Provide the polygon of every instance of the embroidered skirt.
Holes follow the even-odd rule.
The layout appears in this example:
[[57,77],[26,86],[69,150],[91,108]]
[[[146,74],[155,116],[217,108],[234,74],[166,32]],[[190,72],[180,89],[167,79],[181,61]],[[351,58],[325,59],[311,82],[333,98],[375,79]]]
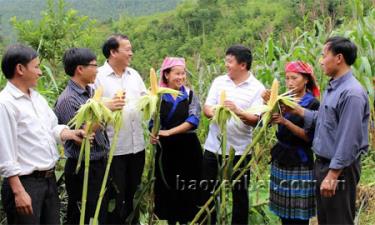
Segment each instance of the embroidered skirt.
[[275,160],[271,165],[270,190],[270,200],[269,204],[270,210],[280,217],[288,219],[294,219],[307,220],[316,215],[315,188],[315,183],[313,180],[313,172],[309,167],[302,165],[291,167],[281,167]]

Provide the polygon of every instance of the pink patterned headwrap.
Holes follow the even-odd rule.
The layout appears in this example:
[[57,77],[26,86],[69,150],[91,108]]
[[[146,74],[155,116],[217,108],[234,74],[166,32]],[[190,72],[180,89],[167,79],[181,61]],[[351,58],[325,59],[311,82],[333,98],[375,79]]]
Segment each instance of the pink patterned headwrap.
[[167,85],[163,80],[163,74],[165,70],[171,68],[175,66],[181,66],[185,67],[185,60],[184,58],[176,57],[166,57],[163,62],[160,71],[160,77],[159,86],[163,87],[167,87]]
[[313,96],[318,97],[320,96],[320,93],[319,88],[316,82],[316,79],[314,75],[312,66],[304,62],[300,61],[294,61],[287,63],[285,67],[285,73],[289,72],[300,73],[298,74],[303,74],[309,77],[309,82],[311,82],[312,91],[311,89],[310,91],[312,92]]

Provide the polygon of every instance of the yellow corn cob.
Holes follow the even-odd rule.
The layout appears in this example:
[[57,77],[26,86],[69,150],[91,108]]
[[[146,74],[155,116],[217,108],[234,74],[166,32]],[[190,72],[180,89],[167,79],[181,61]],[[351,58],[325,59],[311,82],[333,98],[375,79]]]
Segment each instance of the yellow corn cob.
[[279,87],[279,83],[277,79],[274,79],[272,84],[270,98],[267,104],[272,107],[274,105],[277,100]]
[[99,101],[100,101],[101,98],[103,93],[103,86],[99,86],[95,91],[93,98],[94,100]]
[[219,105],[224,105],[224,101],[226,100],[226,91],[224,90],[222,90],[220,96],[220,100]]
[[157,78],[155,70],[152,67],[150,70],[150,83],[151,91],[152,95],[157,95],[158,87]]
[[121,98],[121,96],[122,98],[124,94],[122,90],[118,90],[116,94],[116,96]]

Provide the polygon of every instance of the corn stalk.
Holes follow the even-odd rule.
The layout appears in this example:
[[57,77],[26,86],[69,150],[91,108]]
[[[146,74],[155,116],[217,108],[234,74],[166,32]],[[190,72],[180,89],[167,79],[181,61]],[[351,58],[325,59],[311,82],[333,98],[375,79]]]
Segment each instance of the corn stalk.
[[[290,91],[278,96],[279,86],[279,82],[275,79],[272,84],[271,93],[270,99],[268,100],[267,105],[253,108],[246,110],[251,113],[258,112],[264,112],[261,121],[254,130],[260,130],[248,146],[240,158],[234,166],[232,171],[231,176],[238,170],[246,158],[247,155],[252,153],[253,147],[259,142],[266,131],[271,120],[273,112],[280,112],[280,104],[284,104],[290,107],[294,108],[296,105],[296,99],[290,96]],[[211,212],[212,210],[210,206],[212,202],[224,187],[226,182],[223,180],[215,191],[198,212],[190,224],[193,225],[197,223],[202,216],[204,212]],[[240,170],[238,175],[235,178],[235,180],[240,180],[245,173],[249,170],[254,162],[255,156]],[[258,126],[263,123],[262,127]],[[257,157],[257,162],[259,159]]]
[[[154,144],[149,151],[146,151],[146,159],[151,160],[145,163],[143,178],[140,187],[137,191],[134,198],[134,209],[127,219],[125,223],[130,225],[132,221],[135,214],[139,212],[142,201],[147,201],[148,223],[146,224],[153,224],[154,222],[153,214],[154,210],[154,194],[155,168],[155,157],[157,148],[157,144]],[[153,120],[153,126],[151,132],[152,135],[156,137],[158,135],[160,128],[160,110],[162,99],[162,94],[171,94],[176,96],[180,94],[179,91],[167,88],[159,87],[155,71],[152,67],[150,70],[150,90],[148,94],[142,97],[138,103],[138,109],[143,112],[143,118],[146,122],[151,119]]]
[[219,104],[214,107],[214,115],[212,119],[212,123],[216,123],[219,128],[220,132],[219,137],[221,144],[221,163],[218,164],[219,169],[218,176],[218,180],[222,182],[224,180],[225,184],[221,190],[220,195],[219,202],[216,204],[218,220],[220,224],[227,224],[230,220],[230,214],[228,206],[228,203],[231,202],[231,194],[232,188],[229,181],[231,176],[229,172],[232,168],[235,150],[231,147],[229,157],[227,157],[227,124],[230,119],[235,119],[238,123],[239,119],[237,115],[224,106],[224,102],[226,99],[226,93],[224,89],[220,95]]
[[[109,174],[114,153],[118,142],[118,138],[119,132],[122,126],[123,120],[123,115],[122,117],[123,110],[118,110],[114,112],[113,113],[113,119],[112,121],[114,130],[114,134],[111,145],[108,157],[108,159],[105,172],[102,183],[96,208],[93,220],[93,225],[97,225],[98,223],[98,219],[100,211],[101,205],[105,192]],[[123,97],[123,93],[121,90],[116,93],[117,97]]]
[[94,126],[97,126],[99,124],[105,124],[113,120],[112,113],[101,101],[101,97],[103,92],[103,88],[101,87],[96,90],[95,95],[84,104],[80,108],[77,113],[68,124],[75,127],[75,129],[81,128],[82,125],[85,125],[86,136],[84,138],[81,147],[76,169],[76,173],[79,172],[83,156],[85,156],[83,189],[82,191],[81,210],[80,221],[80,225],[84,225],[87,197],[88,179],[90,160],[90,141],[89,137],[94,130]]

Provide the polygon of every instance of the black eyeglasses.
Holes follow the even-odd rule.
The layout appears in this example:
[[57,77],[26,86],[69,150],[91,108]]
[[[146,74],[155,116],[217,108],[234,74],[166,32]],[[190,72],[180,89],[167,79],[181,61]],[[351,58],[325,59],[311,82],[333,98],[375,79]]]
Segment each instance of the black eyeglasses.
[[99,65],[95,64],[89,64],[91,63],[87,64],[83,64],[83,66],[93,66],[97,67]]

